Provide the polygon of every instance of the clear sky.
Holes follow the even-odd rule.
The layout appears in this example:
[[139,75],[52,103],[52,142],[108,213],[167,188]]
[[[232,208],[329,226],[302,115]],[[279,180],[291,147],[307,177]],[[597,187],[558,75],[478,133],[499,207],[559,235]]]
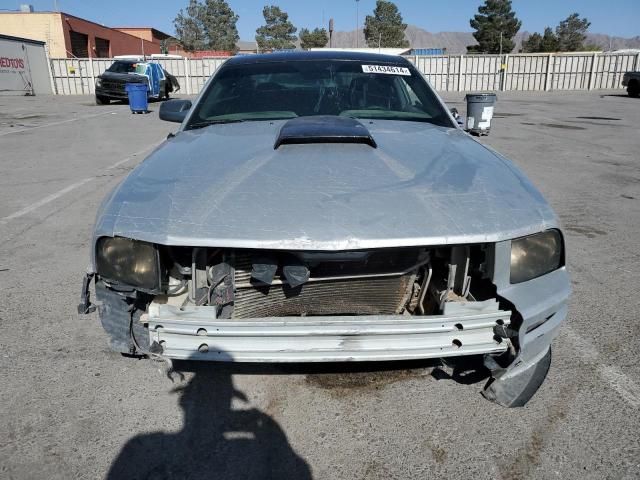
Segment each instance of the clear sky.
[[[577,12],[591,21],[591,32],[627,37],[640,35],[640,0],[513,0],[514,9],[523,23],[522,29],[530,32],[543,30],[545,26],[553,26],[573,12]],[[188,4],[188,0],[57,0],[59,10],[109,26],[152,26],[168,33],[174,33],[172,21],[179,10]],[[291,20],[298,28],[319,26],[331,17],[335,19],[335,30],[354,30],[356,23],[356,0],[229,0],[230,5],[240,16],[238,28],[242,40],[253,40],[256,28],[262,24],[262,7],[266,4],[276,4],[288,12]],[[446,31],[471,31],[468,20],[476,11],[482,0],[395,0],[406,22],[433,32]],[[20,3],[32,3],[37,10],[53,10],[56,2],[52,0],[0,0],[0,10],[17,9]],[[359,0],[360,21],[373,10],[376,0]]]

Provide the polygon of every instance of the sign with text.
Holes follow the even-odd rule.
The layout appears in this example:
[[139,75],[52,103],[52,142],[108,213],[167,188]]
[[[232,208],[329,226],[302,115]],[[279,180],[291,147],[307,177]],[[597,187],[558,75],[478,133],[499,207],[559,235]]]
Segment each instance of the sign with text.
[[0,40],[0,92],[5,91],[15,91],[28,93],[32,93],[33,90],[26,49],[22,43],[12,41]]
[[388,65],[362,65],[362,69],[364,73],[370,73],[387,74],[394,75],[411,76],[411,72],[408,68]]

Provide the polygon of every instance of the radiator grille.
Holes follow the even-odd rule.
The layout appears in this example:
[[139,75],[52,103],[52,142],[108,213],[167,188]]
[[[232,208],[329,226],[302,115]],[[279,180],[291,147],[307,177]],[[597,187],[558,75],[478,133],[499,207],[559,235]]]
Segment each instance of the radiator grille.
[[123,91],[124,93],[125,88],[125,84],[120,82],[106,81],[102,80],[102,87],[106,89]]

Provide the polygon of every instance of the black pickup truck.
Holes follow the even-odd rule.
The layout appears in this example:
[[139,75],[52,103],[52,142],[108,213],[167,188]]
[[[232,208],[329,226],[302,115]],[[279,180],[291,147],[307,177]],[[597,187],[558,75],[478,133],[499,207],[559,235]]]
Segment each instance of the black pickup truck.
[[158,64],[144,61],[130,60],[117,60],[103,73],[96,80],[95,88],[96,104],[101,105],[109,104],[111,100],[124,100],[128,98],[125,89],[126,83],[145,83],[148,87],[148,97],[159,100],[169,98],[170,94],[179,90],[180,86],[176,78]]
[[630,97],[636,98],[640,96],[640,70],[635,72],[626,72],[623,77],[622,84],[627,88],[627,92]]

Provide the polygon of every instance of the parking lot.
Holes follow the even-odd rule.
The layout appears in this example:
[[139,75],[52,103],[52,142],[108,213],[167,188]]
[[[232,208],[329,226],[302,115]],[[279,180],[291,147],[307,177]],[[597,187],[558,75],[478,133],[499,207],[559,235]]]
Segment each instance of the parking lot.
[[[0,97],[0,385],[0,478],[124,478],[109,471],[134,471],[137,463],[157,465],[154,478],[249,478],[258,471],[266,478],[358,479],[450,478],[501,479],[541,478],[628,479],[640,477],[640,297],[637,292],[640,279],[640,102],[617,92],[500,93],[491,135],[479,139],[512,159],[532,179],[558,213],[564,226],[573,288],[569,318],[554,346],[552,366],[545,384],[524,409],[506,409],[485,401],[480,394],[485,379],[470,376],[452,378],[449,369],[434,362],[376,364],[264,366],[175,362],[179,374],[168,380],[160,363],[125,358],[108,350],[106,337],[95,314],[86,317],[76,314],[82,277],[88,263],[90,237],[95,213],[103,197],[177,126],[158,120],[159,103],[153,103],[148,115],[132,115],[125,104],[96,107],[92,97]],[[464,94],[445,94],[450,106],[464,112]],[[211,151],[212,159],[225,152]]]

